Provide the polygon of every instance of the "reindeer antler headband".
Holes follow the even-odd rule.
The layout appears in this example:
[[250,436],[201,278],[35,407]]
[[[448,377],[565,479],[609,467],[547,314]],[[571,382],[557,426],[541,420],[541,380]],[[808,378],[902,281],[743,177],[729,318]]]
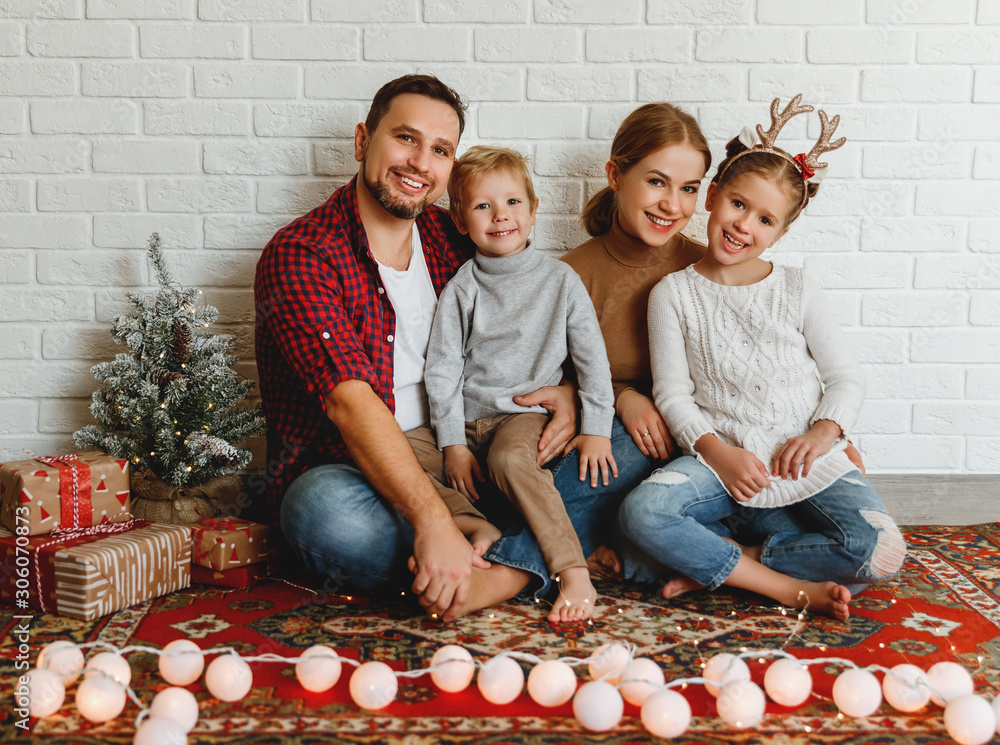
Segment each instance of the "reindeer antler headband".
[[[735,155],[727,164],[719,175],[720,179],[737,159],[754,152],[768,152],[791,162],[806,182],[818,183],[825,174],[828,164],[817,160],[822,154],[838,149],[846,143],[846,138],[842,137],[834,142],[829,141],[840,122],[839,114],[829,120],[824,110],[819,110],[821,129],[820,137],[808,154],[801,153],[793,157],[775,148],[775,141],[779,132],[790,119],[799,114],[812,112],[814,108],[809,105],[801,105],[801,94],[796,94],[784,109],[779,112],[780,98],[775,98],[770,105],[771,125],[767,132],[758,124],[755,131],[749,127],[744,127],[739,136],[739,140],[747,149]],[[803,204],[806,199],[807,191],[803,195]]]

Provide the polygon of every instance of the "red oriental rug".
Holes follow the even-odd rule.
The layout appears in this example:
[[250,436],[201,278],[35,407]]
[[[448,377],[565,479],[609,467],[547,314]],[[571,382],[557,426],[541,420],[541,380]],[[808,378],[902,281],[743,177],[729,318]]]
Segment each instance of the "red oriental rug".
[[[89,623],[38,614],[31,623],[31,661],[42,647],[56,639],[160,647],[177,638],[190,638],[204,648],[230,645],[245,656],[270,652],[293,657],[312,644],[328,644],[344,656],[366,661],[382,660],[398,671],[425,668],[435,650],[446,643],[462,645],[481,661],[501,651],[522,651],[547,659],[565,656],[584,658],[603,642],[626,641],[637,645],[637,656],[652,657],[664,670],[668,680],[698,675],[702,661],[718,652],[782,648],[800,658],[838,657],[863,665],[911,663],[924,669],[941,660],[960,661],[972,674],[978,691],[991,700],[1000,690],[1000,524],[959,528],[923,527],[905,529],[911,555],[897,580],[870,589],[855,600],[849,623],[786,611],[756,596],[728,593],[696,593],[668,602],[630,585],[599,583],[600,600],[593,623],[554,628],[544,620],[544,609],[531,604],[502,606],[446,625],[424,618],[410,596],[374,599],[315,594],[275,580],[262,581],[248,591],[196,586]],[[496,707],[483,699],[474,684],[463,693],[442,693],[425,676],[400,679],[398,698],[383,711],[365,712],[352,703],[348,690],[349,666],[331,692],[310,694],[299,685],[289,664],[255,663],[253,688],[243,701],[229,704],[211,697],[200,680],[188,687],[200,702],[200,717],[189,743],[399,743],[423,745],[442,743],[537,744],[663,742],[642,729],[638,709],[626,703],[624,719],[608,734],[590,734],[574,719],[571,703],[547,710],[523,694],[511,704]],[[839,717],[830,692],[838,667],[828,664],[811,667],[815,688],[807,702],[793,711],[769,702],[763,720],[748,730],[733,729],[716,716],[714,701],[700,685],[683,690],[693,712],[691,727],[676,743],[947,743],[941,709],[931,704],[923,711],[904,715],[885,704],[869,719]],[[74,685],[56,716],[31,722],[28,731],[15,727],[12,700],[18,644],[7,619],[0,649],[0,743],[131,743],[137,709],[131,702],[119,718],[98,726],[83,719],[72,704]],[[135,692],[147,704],[165,686],[152,654],[130,654]],[[769,661],[751,660],[753,680],[760,684]],[[575,668],[583,683],[586,666]]]

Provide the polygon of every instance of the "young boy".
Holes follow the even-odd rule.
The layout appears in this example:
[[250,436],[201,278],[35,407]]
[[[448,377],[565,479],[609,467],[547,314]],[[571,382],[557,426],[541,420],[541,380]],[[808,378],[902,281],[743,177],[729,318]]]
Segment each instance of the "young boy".
[[[541,407],[516,406],[512,397],[559,383],[568,356],[576,369],[582,408],[581,433],[566,448],[580,451],[580,480],[590,471],[591,485],[618,475],[611,451],[610,435],[613,415],[613,396],[609,366],[594,307],[578,275],[566,264],[532,249],[528,240],[538,204],[524,157],[512,150],[479,146],[471,148],[454,166],[448,188],[451,215],[461,233],[468,234],[477,247],[475,258],[464,265],[441,293],[432,327],[424,377],[438,447],[443,451],[443,471],[448,484],[471,501],[478,499],[475,482],[485,480],[475,453],[487,449],[486,462],[490,477],[525,517],[538,542],[550,574],[559,581],[560,592],[548,620],[555,622],[585,619],[591,616],[596,598],[581,547],[549,471],[537,465],[538,440],[549,418]],[[441,456],[420,460],[432,478],[442,473]],[[470,537],[479,554],[486,550]]]

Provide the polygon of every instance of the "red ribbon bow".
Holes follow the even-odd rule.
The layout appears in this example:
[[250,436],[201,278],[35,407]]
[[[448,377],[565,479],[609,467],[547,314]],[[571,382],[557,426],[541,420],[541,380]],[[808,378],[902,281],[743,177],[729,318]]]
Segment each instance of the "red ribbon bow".
[[814,176],[814,172],[806,163],[806,153],[800,153],[792,159],[800,165],[803,180],[806,181]]

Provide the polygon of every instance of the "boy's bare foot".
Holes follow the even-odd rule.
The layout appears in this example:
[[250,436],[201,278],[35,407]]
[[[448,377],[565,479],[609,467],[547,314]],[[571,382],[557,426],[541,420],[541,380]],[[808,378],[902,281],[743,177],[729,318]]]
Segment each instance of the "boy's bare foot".
[[597,597],[596,591],[592,585],[587,567],[571,567],[560,572],[558,577],[560,592],[547,619],[552,623],[583,620],[592,617]]
[[489,549],[502,535],[501,531],[490,523],[486,523],[483,527],[474,531],[467,537],[473,548],[474,552],[479,556],[483,556]]
[[616,552],[608,546],[602,544],[596,548],[587,560],[587,567],[591,576],[603,579],[612,579],[621,582],[624,578],[622,564]]
[[849,604],[851,598],[850,591],[845,587],[832,581],[822,582],[815,582],[801,581],[802,587],[799,592],[795,602],[789,604],[799,608],[817,611],[841,621],[848,621],[850,613]]
[[502,536],[501,531],[486,520],[472,516],[463,515],[454,517],[456,525],[471,544],[475,553],[479,556],[483,556],[496,540]]

